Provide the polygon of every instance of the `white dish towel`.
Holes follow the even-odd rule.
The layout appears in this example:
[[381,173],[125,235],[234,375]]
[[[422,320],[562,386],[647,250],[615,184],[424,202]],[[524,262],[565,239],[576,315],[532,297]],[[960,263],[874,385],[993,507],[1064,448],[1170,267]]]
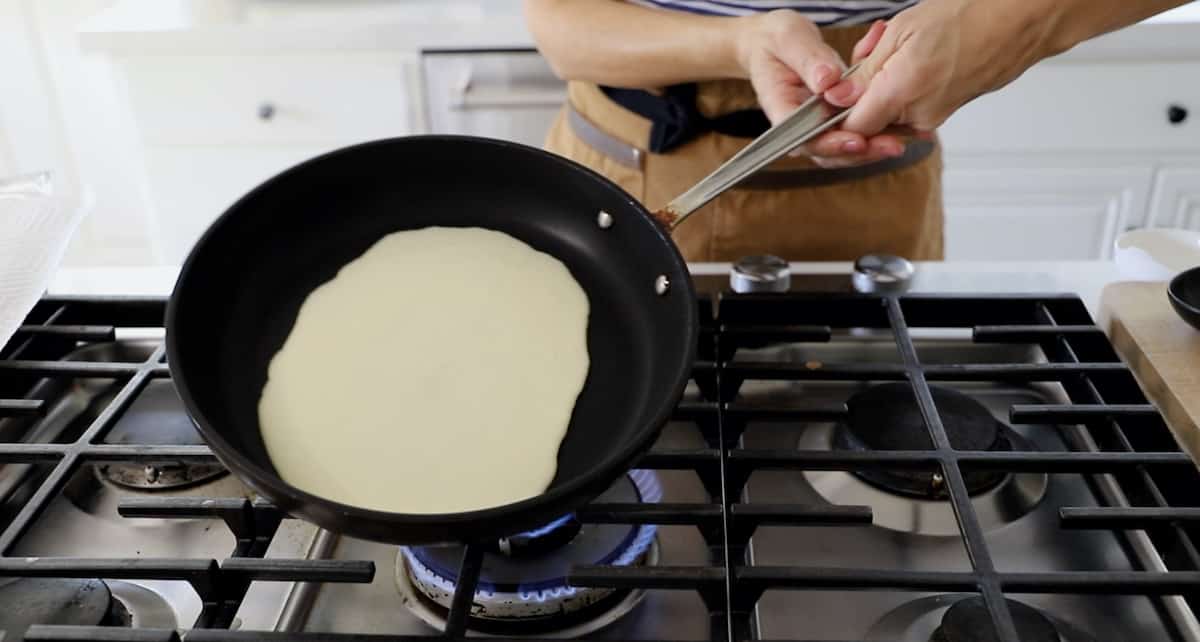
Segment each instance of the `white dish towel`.
[[44,292],[64,253],[71,237],[87,209],[84,204],[67,196],[55,186],[50,173],[45,172],[6,178],[0,177],[0,348],[7,343]]

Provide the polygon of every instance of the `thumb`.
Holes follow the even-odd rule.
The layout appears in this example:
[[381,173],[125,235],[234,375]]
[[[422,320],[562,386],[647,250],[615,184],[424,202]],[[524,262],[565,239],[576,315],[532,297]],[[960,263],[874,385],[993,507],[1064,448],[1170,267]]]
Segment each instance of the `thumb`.
[[823,40],[819,31],[815,27],[810,31],[806,31],[796,37],[790,38],[783,42],[776,53],[779,60],[792,70],[812,93],[819,94],[825,91],[837,83],[845,66],[839,54]]
[[832,104],[841,107],[849,107],[855,104],[863,95],[874,77],[881,70],[884,63],[894,52],[898,45],[898,39],[895,29],[888,30],[888,24],[878,20],[855,46],[853,53],[853,61],[859,64],[859,68],[849,77],[841,81],[825,93],[825,99]]

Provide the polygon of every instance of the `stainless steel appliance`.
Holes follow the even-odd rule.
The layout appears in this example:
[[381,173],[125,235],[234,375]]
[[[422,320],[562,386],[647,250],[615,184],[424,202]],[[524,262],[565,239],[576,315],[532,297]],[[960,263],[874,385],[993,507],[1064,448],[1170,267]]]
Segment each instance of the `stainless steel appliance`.
[[424,86],[426,127],[429,132],[488,136],[540,147],[566,99],[566,84],[557,78],[545,60],[535,49],[456,49],[422,51],[421,70]]
[[728,278],[697,278],[705,321],[690,390],[654,450],[595,504],[533,532],[498,542],[463,541],[485,550],[481,565],[466,564],[463,544],[408,549],[341,537],[280,514],[223,471],[191,428],[171,385],[161,346],[162,299],[47,298],[0,354],[0,623],[4,640],[283,640],[442,639],[466,635],[637,640],[987,640],[1020,641],[1199,640],[1194,608],[1200,576],[1194,537],[1200,476],[1076,296],[956,296],[853,293],[849,275],[790,275],[790,293],[730,293]]

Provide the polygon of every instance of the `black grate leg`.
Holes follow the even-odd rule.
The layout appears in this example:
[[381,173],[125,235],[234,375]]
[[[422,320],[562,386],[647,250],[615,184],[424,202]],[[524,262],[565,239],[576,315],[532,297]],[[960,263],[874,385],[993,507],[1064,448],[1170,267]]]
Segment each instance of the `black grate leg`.
[[469,544],[465,548],[450,609],[448,613],[444,635],[453,638],[463,637],[465,635],[475,592],[477,588],[484,554],[484,547],[479,544]]

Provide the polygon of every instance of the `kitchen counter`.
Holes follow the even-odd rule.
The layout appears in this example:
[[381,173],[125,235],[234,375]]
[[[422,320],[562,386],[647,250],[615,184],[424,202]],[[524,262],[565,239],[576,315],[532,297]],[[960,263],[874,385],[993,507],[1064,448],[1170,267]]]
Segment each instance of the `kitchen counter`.
[[[248,1],[243,3],[221,0],[224,11],[188,9],[199,4],[158,0],[120,0],[79,25],[81,44],[88,50],[135,54],[162,53],[223,53],[299,50],[398,50],[530,48],[534,45],[520,13],[520,2],[510,0],[395,3],[370,0],[337,3],[321,2]],[[1200,2],[1193,2],[1140,24],[1088,42],[1055,59],[1059,61],[1146,58],[1190,58],[1200,54]]]
[[[1107,261],[1082,262],[940,262],[918,263],[913,292],[964,293],[1033,293],[1066,292],[1078,293],[1094,316],[1098,310],[1100,292],[1106,284],[1120,279],[1115,264]],[[72,268],[59,270],[48,289],[51,294],[122,295],[169,295],[178,271],[178,267],[156,267],[152,268]],[[848,263],[792,263],[793,274],[849,274],[852,266]],[[729,265],[705,263],[692,265],[693,274],[728,274]]]

